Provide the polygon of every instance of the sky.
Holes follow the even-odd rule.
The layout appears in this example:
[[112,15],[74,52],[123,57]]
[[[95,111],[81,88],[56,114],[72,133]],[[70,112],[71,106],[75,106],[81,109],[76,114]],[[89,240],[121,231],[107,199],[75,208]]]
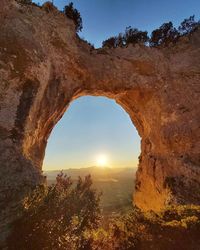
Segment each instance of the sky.
[[44,170],[62,169],[71,168],[78,168],[96,166],[106,157],[107,159],[105,163],[104,163],[106,167],[136,167],[138,158],[140,151],[140,139],[137,132],[128,115],[115,101],[104,97],[96,97],[86,96],[73,101],[61,120],[53,130],[48,142],[44,165]]
[[[104,163],[112,167],[132,167],[136,166],[140,150],[140,139],[135,128],[127,114],[123,109],[112,100],[102,97],[82,97],[73,102],[62,118],[54,129],[49,139],[46,151],[43,170],[47,170],[86,167],[93,166],[107,158]],[[93,44],[96,48],[101,47],[102,41],[112,36],[124,31],[126,27],[131,26],[139,29],[148,31],[150,33],[165,22],[172,21],[176,27],[186,18],[194,14],[198,20],[200,17],[200,0],[99,0],[73,0],[74,6],[80,11],[83,21],[83,30],[78,35]],[[69,0],[54,0],[54,3],[60,10],[71,1]],[[46,1],[35,0],[35,2],[42,4]]]

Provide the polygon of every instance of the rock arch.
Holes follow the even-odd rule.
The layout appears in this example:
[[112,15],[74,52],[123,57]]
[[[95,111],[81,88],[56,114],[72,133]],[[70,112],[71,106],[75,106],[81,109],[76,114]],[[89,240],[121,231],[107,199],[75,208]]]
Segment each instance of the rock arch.
[[180,40],[177,45],[166,48],[150,48],[138,45],[125,48],[93,50],[90,46],[78,38],[75,33],[73,23],[55,9],[48,14],[44,9],[33,6],[22,6],[13,1],[1,0],[0,7],[0,141],[0,231],[4,232],[0,237],[3,238],[9,230],[8,225],[16,216],[15,206],[30,188],[43,181],[41,173],[41,168],[48,136],[56,123],[62,116],[70,102],[77,97],[85,95],[99,95],[113,98],[128,112],[142,139],[139,168],[137,173],[136,192],[134,199],[137,206],[144,210],[152,209],[156,211],[172,203],[189,204],[187,203],[199,204],[200,198],[200,157],[199,153],[200,145],[199,113],[200,97],[200,34],[198,30],[191,36]]

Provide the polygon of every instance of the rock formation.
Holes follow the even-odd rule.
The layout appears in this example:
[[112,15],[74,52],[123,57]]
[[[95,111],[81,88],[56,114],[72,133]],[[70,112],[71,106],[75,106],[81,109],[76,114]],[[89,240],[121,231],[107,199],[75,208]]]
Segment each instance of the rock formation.
[[137,173],[136,190],[134,201],[137,206],[144,210],[152,209],[159,210],[169,204],[177,203],[184,204],[200,204],[200,83],[200,31],[195,32],[191,36],[180,39],[178,43],[167,48],[151,48],[138,45],[125,48],[94,50],[86,43],[77,37],[73,22],[55,9],[48,11],[44,8],[33,6],[22,6],[11,0],[0,0],[0,7],[0,172],[0,236],[2,243],[10,229],[9,224],[16,216],[16,209],[17,205],[28,191],[36,185],[44,181],[42,174],[42,163],[48,138],[55,125],[63,115],[71,101],[78,97],[86,95],[105,96],[113,99],[123,107],[129,115],[141,138],[141,154]]

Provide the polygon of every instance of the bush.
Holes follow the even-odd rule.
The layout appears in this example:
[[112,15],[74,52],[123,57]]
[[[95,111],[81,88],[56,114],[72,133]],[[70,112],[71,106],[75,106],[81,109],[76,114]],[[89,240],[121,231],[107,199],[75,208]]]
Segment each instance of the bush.
[[200,25],[200,21],[195,21],[194,15],[186,19],[182,22],[178,29],[174,28],[172,22],[165,23],[151,33],[151,37],[149,39],[147,31],[141,31],[135,28],[129,27],[127,27],[124,34],[119,34],[118,36],[114,36],[102,42],[102,47],[113,48],[128,46],[129,44],[133,44],[134,45],[138,43],[146,45],[147,44],[148,46],[148,44],[152,47],[163,46],[167,46],[171,43],[175,43],[181,36],[190,34],[196,30]]
[[139,29],[134,29],[130,27],[127,27],[125,33],[125,34],[120,33],[118,36],[114,37],[112,37],[104,41],[103,41],[102,45],[103,49],[105,47],[110,48],[114,48],[127,46],[130,44],[134,44],[132,45],[139,43],[145,44],[148,40],[149,39],[146,30],[145,32],[141,31],[137,30]]
[[83,27],[82,26],[82,19],[79,11],[73,7],[73,3],[72,2],[68,4],[70,5],[65,6],[64,9],[64,13],[66,16],[74,21],[76,29],[76,33],[77,32],[81,31]]
[[183,35],[188,34],[193,32],[199,27],[200,23],[200,21],[196,22],[198,21],[195,21],[195,16],[193,16],[195,15],[191,16],[187,19],[184,20],[181,24],[178,29],[180,35]]
[[102,229],[95,230],[92,237],[93,242],[92,243],[93,249],[126,250],[139,250],[160,249],[164,250],[173,249],[178,249],[185,250],[190,249],[199,250],[200,238],[199,239],[200,225],[200,206],[174,206],[168,208],[160,213],[148,212],[144,213],[135,208],[129,213],[117,219],[116,218],[112,220],[109,227],[106,231]]
[[103,40],[102,46],[103,48],[107,47],[108,48],[116,48],[117,46],[117,37],[112,37],[108,39],[104,41]]
[[21,216],[13,225],[14,229],[12,234],[8,240],[9,249],[18,249],[22,250],[29,249],[35,250],[42,249],[69,249],[73,250],[78,249],[89,249],[90,242],[87,235],[98,226],[100,209],[99,211],[99,202],[100,196],[91,188],[92,182],[91,177],[87,176],[84,180],[80,178],[76,184],[72,182],[71,178],[64,176],[62,172],[57,178],[56,183],[48,187],[46,186],[40,186],[24,200],[22,207],[20,211]]
[[148,41],[149,37],[148,39],[148,34],[145,30],[143,33],[143,31],[139,31],[139,30],[135,28],[127,27],[125,33],[124,37],[124,41],[126,45],[133,44],[141,43],[144,44]]
[[162,45],[166,46],[170,43],[175,41],[178,37],[179,35],[177,30],[173,26],[172,22],[168,22],[170,23],[165,23],[157,29],[152,32],[150,40],[150,46],[157,46]]

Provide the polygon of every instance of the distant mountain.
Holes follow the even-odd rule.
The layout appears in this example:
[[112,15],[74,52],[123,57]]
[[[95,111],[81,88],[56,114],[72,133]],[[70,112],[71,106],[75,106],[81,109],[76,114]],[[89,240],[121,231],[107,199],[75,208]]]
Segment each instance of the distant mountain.
[[[128,167],[122,168],[98,167],[94,166],[92,167],[76,169],[66,169],[62,172],[68,176],[71,176],[72,179],[76,179],[80,176],[81,177],[85,177],[85,176],[90,174],[91,175],[93,180],[97,181],[98,180],[113,179],[117,179],[115,180],[126,178],[130,178],[133,180],[137,169]],[[60,172],[60,170],[57,170],[53,171],[44,171],[44,175],[47,176],[48,181],[53,181]]]

